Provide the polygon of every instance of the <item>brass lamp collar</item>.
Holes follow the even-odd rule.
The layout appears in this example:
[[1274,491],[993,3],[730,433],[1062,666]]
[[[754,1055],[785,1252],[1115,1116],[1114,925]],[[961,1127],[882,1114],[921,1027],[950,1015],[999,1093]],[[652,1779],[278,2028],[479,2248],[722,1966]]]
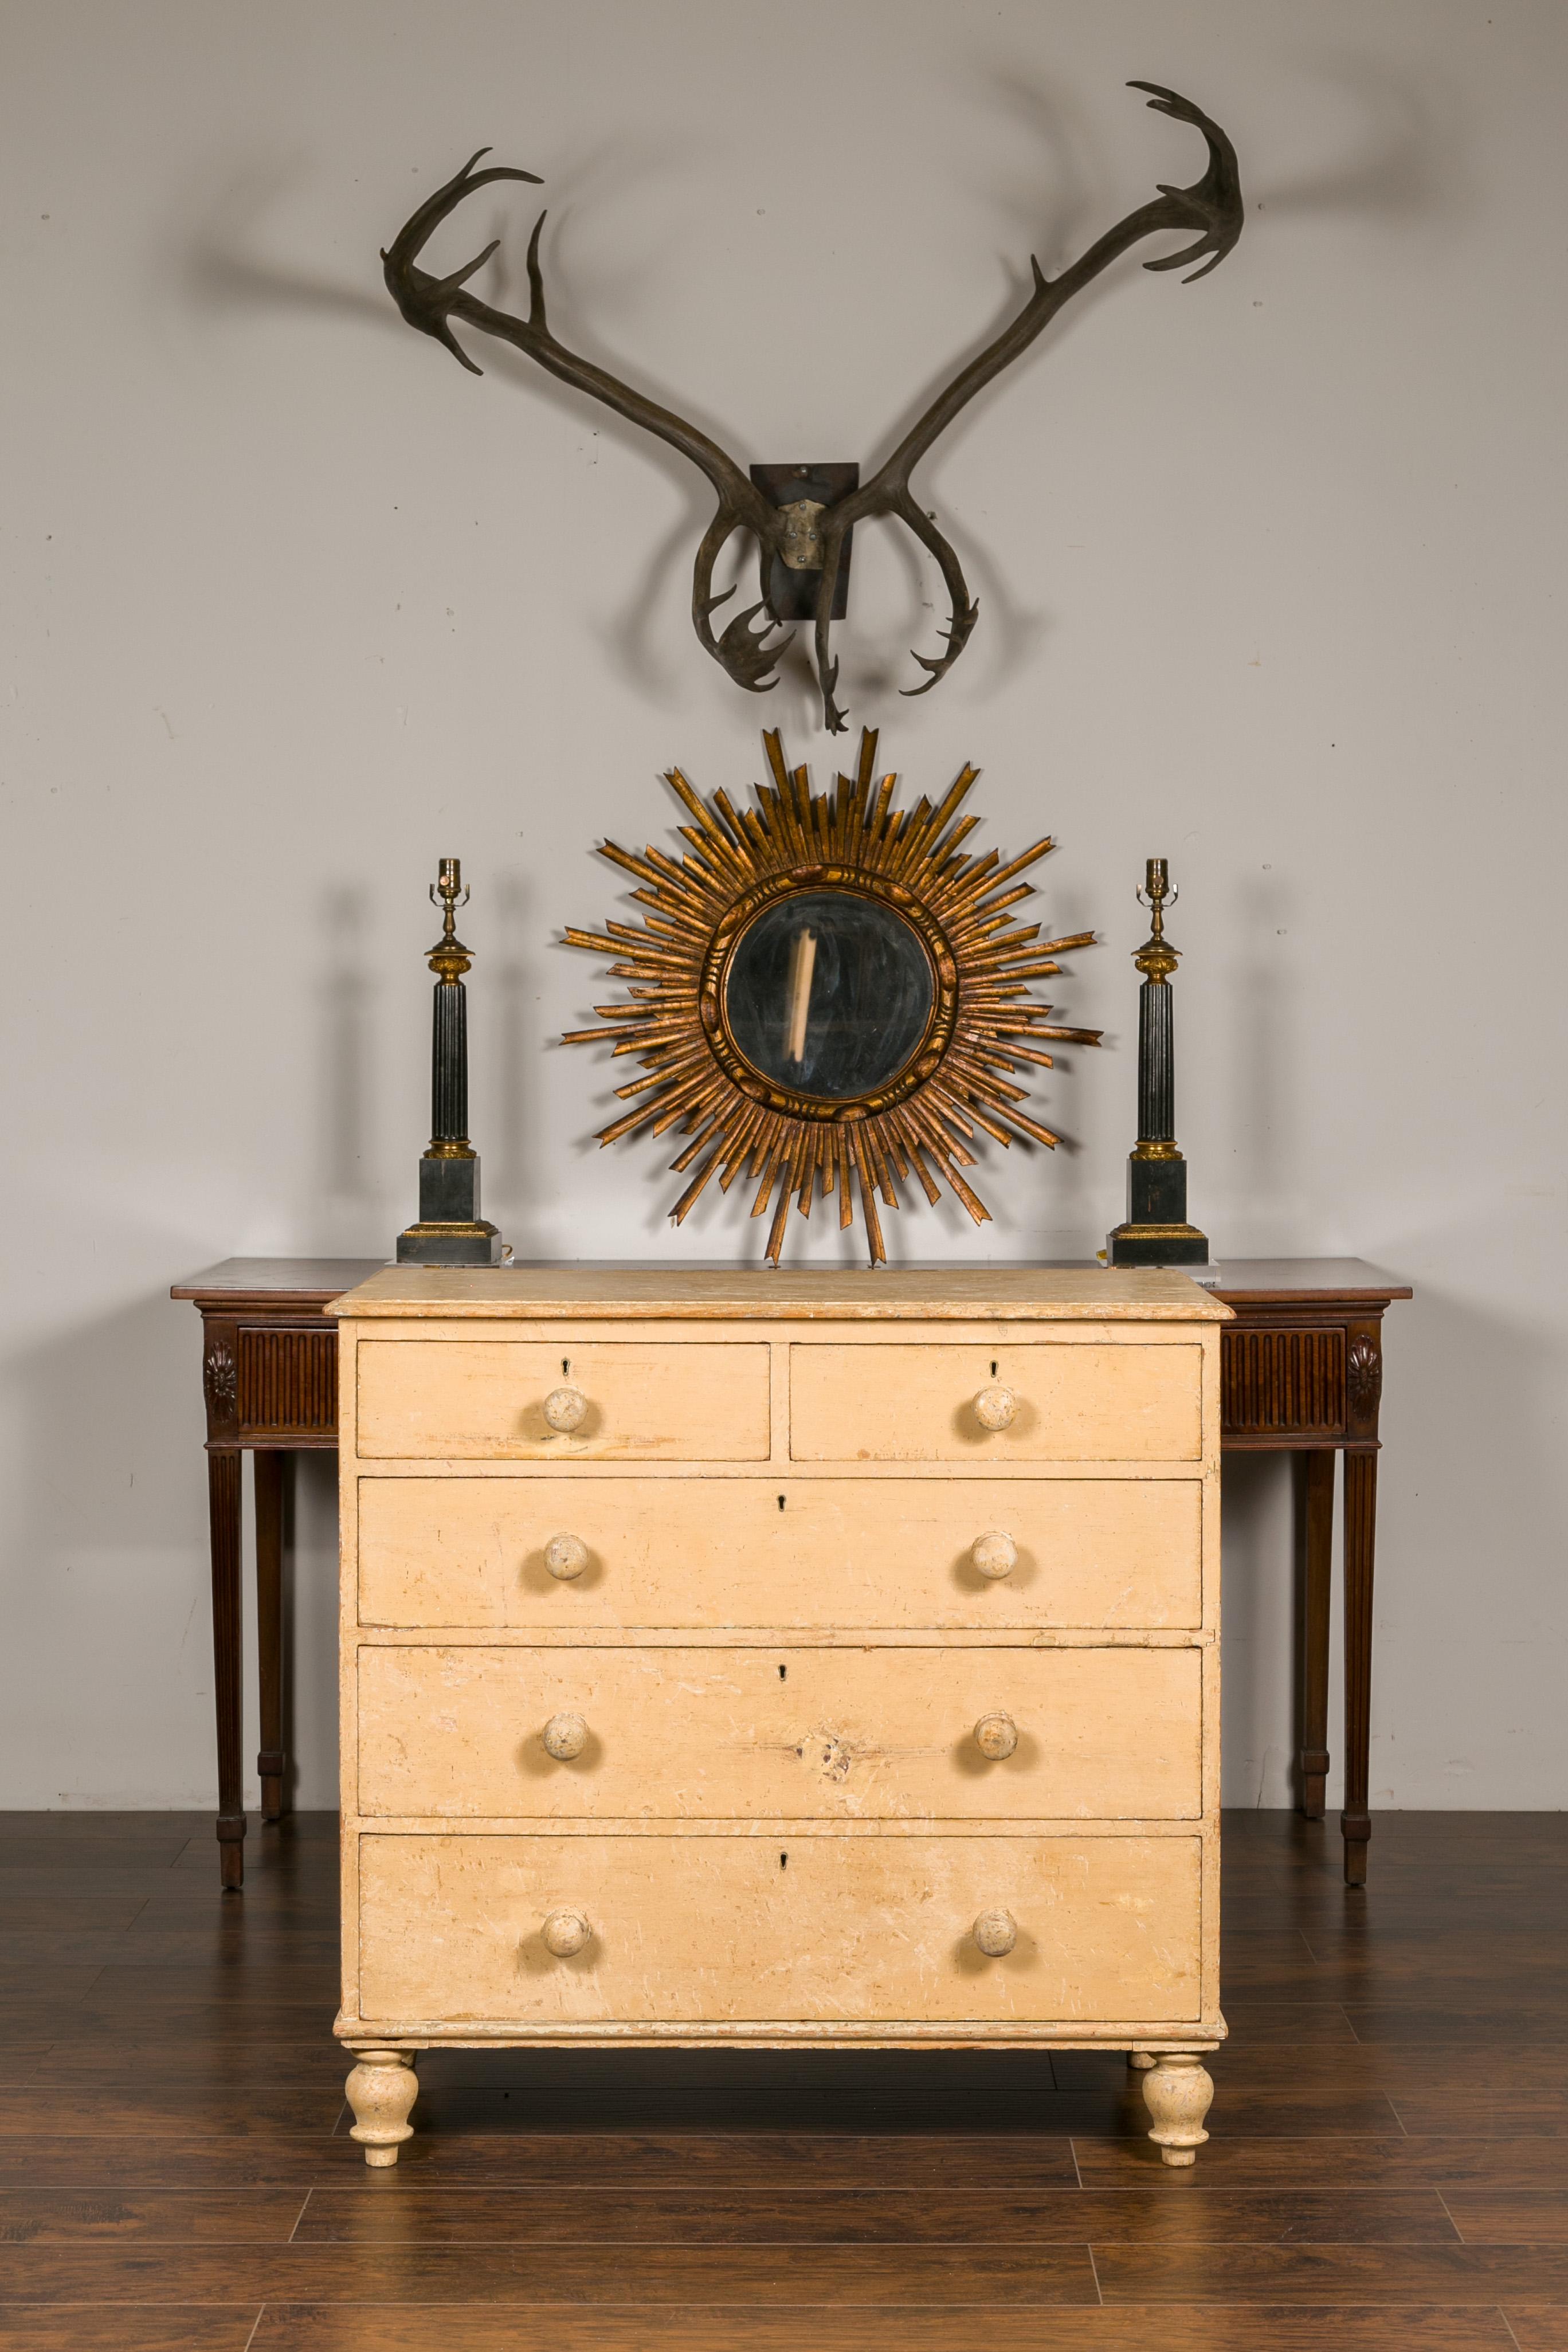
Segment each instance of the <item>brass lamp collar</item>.
[[1178,967],[1179,954],[1163,938],[1164,907],[1175,904],[1179,894],[1169,889],[1167,859],[1152,857],[1147,860],[1145,887],[1136,893],[1138,902],[1151,909],[1152,926],[1150,940],[1133,956],[1135,967],[1155,984],[1164,984]]
[[461,885],[460,859],[442,858],[439,864],[439,879],[429,889],[430,901],[443,910],[443,933],[427,956],[430,968],[444,984],[456,984],[471,967],[472,954],[455,934],[455,911],[458,907],[468,903],[470,892]]

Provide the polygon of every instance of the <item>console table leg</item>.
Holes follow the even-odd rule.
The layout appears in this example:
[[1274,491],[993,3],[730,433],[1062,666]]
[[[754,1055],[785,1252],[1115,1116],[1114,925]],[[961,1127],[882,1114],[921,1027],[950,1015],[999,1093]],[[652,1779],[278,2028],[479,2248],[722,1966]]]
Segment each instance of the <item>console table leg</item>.
[[1344,1462],[1344,1542],[1345,1562],[1344,1653],[1346,1739],[1345,1793],[1342,1821],[1346,1885],[1364,1885],[1371,1823],[1368,1809],[1371,1683],[1377,1455],[1374,1452],[1346,1452]]
[[259,1449],[253,1454],[256,1511],[260,1750],[257,1759],[263,1821],[275,1822],[286,1809],[286,1760],[282,1741],[283,1649],[283,1519],[286,1454]]
[[1309,1820],[1322,1820],[1325,1810],[1325,1781],[1330,1761],[1326,1746],[1327,1731],[1331,1554],[1335,1457],[1333,1450],[1313,1451],[1304,1454],[1304,1482],[1301,1649],[1301,1748],[1299,1755],[1300,1812]]
[[210,1450],[207,1456],[208,1469],[216,1706],[218,1774],[218,1810],[216,1830],[220,1847],[221,1884],[226,1890],[238,1889],[243,1884],[243,1843],[247,1827],[242,1803],[241,1737],[242,1626],[241,1618],[241,1458],[237,1450]]

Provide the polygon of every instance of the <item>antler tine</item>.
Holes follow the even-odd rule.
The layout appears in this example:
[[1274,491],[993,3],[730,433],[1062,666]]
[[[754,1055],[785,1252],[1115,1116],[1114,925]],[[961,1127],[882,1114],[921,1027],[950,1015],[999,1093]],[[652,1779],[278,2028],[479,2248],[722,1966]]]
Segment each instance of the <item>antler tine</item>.
[[929,692],[959,657],[978,621],[978,602],[972,600],[956,551],[907,489],[895,510],[936,559],[949,593],[950,617],[945,630],[946,650],[938,656],[926,656],[914,650],[912,658],[930,674],[921,685],[900,691],[910,698]]
[[738,528],[754,528],[748,515],[721,491],[718,508],[698,549],[693,569],[692,619],[699,639],[737,684],[752,692],[770,691],[779,681],[773,672],[778,660],[793,639],[793,632],[772,643],[767,642],[778,625],[770,611],[760,627],[752,627],[758,614],[767,611],[763,602],[752,604],[733,615],[715,640],[710,616],[737,593],[733,587],[713,594],[712,577],[719,554]]
[[1154,272],[1180,268],[1206,251],[1212,257],[1183,282],[1191,284],[1217,267],[1238,241],[1245,217],[1236,149],[1224,131],[1192,102],[1164,87],[1134,79],[1126,86],[1150,93],[1150,109],[1199,128],[1209,146],[1209,165],[1202,179],[1185,190],[1158,183],[1160,194],[1188,210],[1188,218],[1176,225],[1200,225],[1204,232],[1196,243],[1180,253],[1150,260],[1143,267]]
[[530,310],[526,320],[505,312],[464,290],[467,281],[496,248],[494,244],[459,271],[440,279],[418,267],[417,257],[434,228],[472,191],[494,180],[511,179],[538,183],[538,175],[504,165],[473,169],[487,149],[480,149],[463,169],[416,209],[383,256],[387,286],[406,321],[442,343],[472,373],[480,373],[451,332],[454,320],[510,343],[558,377],[673,446],[703,472],[716,494],[717,509],[696,555],[691,607],[693,625],[700,643],[737,683],[751,691],[765,690],[784,644],[766,644],[775,624],[771,617],[760,631],[752,626],[761,604],[734,616],[717,639],[710,624],[712,612],[734,591],[711,594],[712,572],[719,553],[737,529],[746,528],[769,550],[779,537],[778,513],[732,457],[697,426],[563,344],[549,329],[538,247],[545,215],[534,225],[528,253]]
[[838,508],[830,508],[821,523],[821,566],[815,613],[814,658],[822,701],[825,730],[834,733],[846,731],[847,715],[835,698],[839,666],[831,652],[832,609],[845,530],[838,519]]
[[[927,656],[916,651],[911,657],[929,674],[921,685],[901,691],[908,698],[930,692],[962,653],[978,620],[979,606],[971,597],[957,553],[906,487],[891,497],[884,511],[905,522],[937,562],[950,597],[950,617],[944,632],[947,648],[940,656]],[[833,592],[843,539],[854,517],[845,518],[839,508],[830,509],[821,523],[823,563],[816,609],[815,659],[823,698],[824,726],[831,732],[844,731],[847,715],[835,698],[839,665],[830,655]]]
[[498,239],[462,269],[445,278],[434,279],[413,267],[436,226],[474,189],[504,178],[541,185],[541,176],[516,167],[493,166],[476,173],[474,167],[491,149],[482,146],[458,173],[414,212],[391,246],[381,252],[386,283],[407,324],[442,342],[468,372],[482,375],[483,372],[458,345],[447,321],[445,303],[497,250]]
[[542,185],[542,177],[519,167],[491,166],[478,173],[473,167],[492,150],[485,145],[476,152],[454,176],[416,209],[390,247],[382,250],[383,262],[402,266],[415,259],[437,225],[474,188],[502,178]]

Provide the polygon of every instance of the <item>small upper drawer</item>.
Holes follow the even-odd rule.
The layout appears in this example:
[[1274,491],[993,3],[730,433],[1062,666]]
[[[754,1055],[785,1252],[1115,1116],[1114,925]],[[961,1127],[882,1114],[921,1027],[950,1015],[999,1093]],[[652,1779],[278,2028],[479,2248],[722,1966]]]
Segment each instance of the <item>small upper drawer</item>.
[[1178,1461],[1202,1457],[1202,1348],[1198,1343],[1154,1342],[1077,1342],[793,1345],[790,1351],[791,1454],[796,1461]]
[[357,1449],[361,1458],[753,1461],[766,1460],[770,1452],[769,1349],[764,1343],[575,1342],[564,1336],[556,1343],[493,1339],[437,1340],[363,1338],[357,1349]]

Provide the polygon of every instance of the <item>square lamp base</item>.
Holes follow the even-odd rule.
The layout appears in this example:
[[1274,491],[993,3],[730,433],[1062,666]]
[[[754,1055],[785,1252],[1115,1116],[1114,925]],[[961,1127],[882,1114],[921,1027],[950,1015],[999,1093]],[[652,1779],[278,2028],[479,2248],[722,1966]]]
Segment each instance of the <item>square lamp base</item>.
[[396,1263],[448,1266],[496,1265],[502,1262],[504,1245],[498,1229],[485,1221],[462,1223],[417,1223],[398,1235],[396,1246]]
[[1115,1228],[1107,1237],[1107,1263],[1113,1267],[1200,1267],[1208,1265],[1209,1252],[1208,1239],[1200,1230],[1187,1223],[1129,1223]]
[[397,1263],[449,1266],[496,1265],[506,1253],[497,1228],[479,1215],[479,1160],[467,1146],[460,1149],[429,1150],[419,1161],[419,1220],[397,1237]]

